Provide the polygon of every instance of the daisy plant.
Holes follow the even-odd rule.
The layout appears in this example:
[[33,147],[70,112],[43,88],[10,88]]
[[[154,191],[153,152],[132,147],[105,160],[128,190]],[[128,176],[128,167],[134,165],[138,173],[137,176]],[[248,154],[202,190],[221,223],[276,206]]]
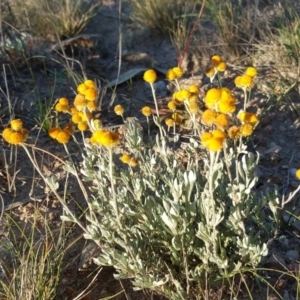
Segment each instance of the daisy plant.
[[[93,259],[96,264],[115,267],[115,278],[130,278],[135,289],[147,289],[175,300],[195,299],[208,288],[215,288],[226,279],[233,278],[257,267],[268,252],[268,243],[277,227],[277,218],[279,201],[276,191],[261,193],[256,190],[257,181],[256,168],[259,162],[259,154],[248,151],[244,136],[251,135],[259,119],[256,114],[247,112],[228,88],[222,87],[209,89],[202,98],[198,84],[182,89],[174,71],[181,71],[177,69],[168,72],[167,79],[174,82],[176,89],[168,106],[171,112],[169,117],[164,122],[160,119],[157,101],[153,84],[157,78],[154,70],[145,71],[144,78],[151,86],[155,110],[154,117],[150,106],[143,107],[141,111],[148,121],[147,139],[137,119],[124,119],[123,135],[103,127],[101,120],[92,118],[90,103],[96,103],[98,91],[92,80],[86,81],[79,85],[73,102],[60,99],[55,108],[57,112],[70,114],[70,123],[57,125],[49,131],[50,137],[67,147],[68,141],[76,136],[78,131],[83,135],[80,170],[71,158],[65,162],[65,169],[77,179],[87,204],[84,216],[78,216],[68,207],[68,203],[55,194],[61,200],[66,212],[62,219],[76,223],[82,228],[85,238],[93,240],[101,249],[101,253]],[[179,137],[175,144],[182,149],[181,156],[169,136],[169,128],[184,125],[179,113],[184,111],[191,116],[194,128],[190,128],[190,134],[183,137],[180,128],[177,133]],[[15,141],[10,135],[23,129],[21,121],[14,121],[2,136],[9,142]],[[151,139],[149,123],[151,117],[159,130]],[[56,192],[58,185],[54,179],[45,178],[45,182]],[[115,113],[123,115],[124,107],[116,106]],[[78,125],[84,121],[87,127],[83,132]],[[244,74],[253,78],[254,68]],[[220,69],[220,61],[213,66]]]

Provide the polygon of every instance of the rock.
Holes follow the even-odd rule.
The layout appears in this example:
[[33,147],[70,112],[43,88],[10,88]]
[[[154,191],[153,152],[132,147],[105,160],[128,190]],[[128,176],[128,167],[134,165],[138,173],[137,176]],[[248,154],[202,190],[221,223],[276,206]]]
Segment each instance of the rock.
[[299,250],[289,250],[288,252],[287,250],[285,257],[286,255],[286,257],[285,261],[287,262],[294,261],[298,261],[299,259]]
[[270,257],[267,258],[264,264],[264,267],[276,270],[286,271],[287,267],[283,257],[279,254],[272,253]]

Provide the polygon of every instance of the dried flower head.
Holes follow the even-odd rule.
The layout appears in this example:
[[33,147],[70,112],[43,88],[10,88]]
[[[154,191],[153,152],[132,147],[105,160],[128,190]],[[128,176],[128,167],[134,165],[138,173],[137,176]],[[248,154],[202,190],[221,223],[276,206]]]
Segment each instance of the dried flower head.
[[214,67],[210,67],[208,68],[207,68],[205,72],[207,77],[212,78],[214,78],[216,74],[216,71]]
[[190,113],[195,114],[197,114],[200,110],[199,106],[197,102],[190,102],[188,106],[189,108]]
[[155,71],[151,69],[149,70],[147,70],[144,74],[143,78],[146,82],[150,83],[154,83],[157,79],[157,75]]
[[253,126],[250,124],[247,123],[243,124],[240,128],[240,134],[243,136],[250,136],[253,132]]
[[144,116],[149,117],[152,113],[151,108],[147,106],[144,106],[141,111]]
[[[63,127],[64,132],[65,131],[68,131],[70,134],[71,136],[75,131],[75,125],[71,123],[67,124]],[[49,134],[51,137],[50,133]]]
[[172,114],[172,119],[174,120],[175,124],[179,125],[180,124],[182,123],[182,119],[179,114],[175,112],[175,113]]
[[240,127],[236,126],[232,126],[228,129],[227,133],[228,131],[228,134],[229,138],[234,139],[236,139],[240,137]]
[[120,105],[116,105],[114,108],[114,111],[116,115],[122,116],[124,114],[124,110],[125,111],[123,106],[119,104]]
[[136,167],[138,164],[138,160],[135,158],[131,158],[128,164],[130,167]]

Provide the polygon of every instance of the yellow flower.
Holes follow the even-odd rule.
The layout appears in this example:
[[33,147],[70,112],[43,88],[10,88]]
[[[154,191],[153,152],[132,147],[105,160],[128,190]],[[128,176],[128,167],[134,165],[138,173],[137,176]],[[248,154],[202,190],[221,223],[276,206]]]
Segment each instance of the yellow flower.
[[[77,94],[74,100],[74,105],[78,111],[80,111],[84,110],[87,105],[88,101],[85,99],[84,95],[81,94]],[[71,112],[72,114],[72,109]]]
[[116,115],[118,115],[122,116],[124,113],[124,107],[121,105],[117,105],[114,107],[114,111]]
[[67,105],[65,105],[59,102],[59,104],[58,102],[55,106],[55,110],[58,112],[65,112],[63,113],[69,112],[69,106]]
[[81,131],[86,131],[88,129],[88,125],[87,122],[80,122],[77,124],[77,128]]
[[173,94],[173,97],[175,97],[175,99],[181,102],[188,100],[190,96],[190,92],[186,89],[181,89],[183,90],[180,90]]
[[201,138],[202,144],[208,149],[212,151],[218,151],[222,149],[223,147],[223,142],[226,137],[226,135],[223,131],[219,130],[215,130],[212,132],[206,132],[202,134],[200,138]]
[[221,130],[217,129],[213,130],[212,133],[213,137],[218,138],[220,138],[225,139],[227,136],[225,132]]
[[224,63],[223,61],[219,63],[216,67],[217,71],[220,72],[224,72],[225,71],[227,66],[225,62]]
[[215,88],[213,88],[207,91],[207,92],[204,100],[207,107],[207,108],[211,109],[215,109],[217,102],[220,100],[222,92],[221,93],[221,89]]
[[193,84],[194,85],[190,85],[189,88],[189,92],[193,94],[198,94],[199,90],[199,87],[197,85]]
[[77,88],[77,92],[81,94],[85,94],[85,90],[86,91],[88,87],[83,83],[82,83],[78,85]]
[[212,138],[208,140],[205,146],[206,146],[206,148],[212,151],[218,151],[222,149],[223,147],[223,140],[225,139],[219,138],[212,137]]
[[214,123],[216,115],[216,112],[212,110],[208,109],[204,111],[202,115],[202,120],[208,125],[212,125]]
[[56,139],[57,136],[60,131],[60,129],[56,127],[54,127],[50,129],[48,133],[51,138]]
[[253,132],[253,126],[251,124],[245,123],[247,124],[243,124],[240,128],[240,132],[242,136],[250,136]]
[[59,103],[63,105],[68,106],[69,104],[69,102],[67,98],[61,98],[58,100],[58,104]]
[[90,113],[91,112],[92,112],[96,110],[97,109],[97,105],[95,101],[88,101],[87,105],[86,106]]
[[119,137],[118,133],[107,131],[101,130],[97,130],[99,131],[94,132],[93,136],[92,134],[93,141],[97,144],[101,145],[105,147],[113,147],[118,145],[119,141]]
[[255,125],[259,120],[256,114],[247,112],[246,111],[242,111],[238,114],[237,118],[238,117],[242,123],[248,123],[252,125]]
[[152,112],[151,113],[151,108],[147,106],[143,107],[141,111],[144,116],[149,117],[150,116]]
[[86,122],[92,119],[92,114],[90,112],[86,111],[87,112],[79,112],[79,113],[81,117],[82,122]]
[[175,126],[175,121],[171,118],[167,118],[165,121],[165,122],[168,127],[172,127]]
[[202,143],[203,143],[205,144],[208,140],[212,138],[213,136],[211,132],[205,132],[201,135],[200,139],[201,138]]
[[167,105],[169,109],[174,111],[174,109],[175,111],[177,106],[175,101],[169,101]]
[[128,164],[130,162],[131,158],[131,156],[127,154],[125,154],[121,156],[120,159],[122,162]]
[[234,82],[236,86],[236,87],[241,88],[245,89],[244,88],[248,89],[252,87],[253,83],[253,77],[250,76],[246,74],[243,74],[243,75],[236,77],[235,81]]
[[214,67],[217,67],[220,63],[221,61],[222,63],[222,58],[218,55],[214,55],[213,57],[212,55],[211,61]]
[[244,74],[248,75],[252,77],[255,77],[257,74],[257,69],[253,67],[248,67],[245,72]]
[[228,130],[228,136],[232,139],[236,139],[240,137],[240,127],[236,126],[231,126]]
[[298,179],[300,179],[300,169],[297,169],[296,172],[296,174],[295,174]]
[[88,88],[96,89],[96,85],[94,81],[92,80],[85,80],[84,83],[84,85]]
[[166,79],[169,80],[173,80],[177,78],[175,72],[174,73],[173,69],[169,69],[166,74]]
[[176,78],[179,78],[183,76],[183,70],[179,67],[175,67],[172,69],[176,76]]
[[7,128],[3,130],[2,135],[3,139],[8,142],[9,142],[9,136],[15,131],[10,128]]
[[236,108],[235,102],[235,98],[233,96],[230,98],[224,99],[220,101],[219,100],[218,107],[219,112],[226,114],[232,113],[235,112]]
[[11,129],[15,131],[19,131],[22,127],[23,125],[23,121],[20,119],[15,119],[10,122]]
[[78,109],[74,106],[72,106],[71,108],[70,106],[70,111],[71,115],[76,114],[74,113],[78,113]]
[[12,144],[17,145],[23,142],[24,141],[24,137],[22,133],[19,131],[14,131],[9,135],[9,139],[6,141]]
[[77,124],[78,123],[83,121],[82,118],[82,114],[81,116],[80,112],[73,114],[71,119],[73,123]]
[[70,132],[66,130],[61,130],[56,136],[56,140],[60,143],[64,144],[68,142],[70,138]]
[[89,101],[95,101],[97,98],[98,94],[96,89],[92,88],[87,88],[84,94],[85,95],[85,99]]
[[228,127],[230,123],[230,119],[228,115],[221,113],[219,114],[218,114],[215,120],[215,125],[218,127],[223,128],[221,129],[226,129]]
[[155,71],[151,69],[149,70],[148,70],[145,72],[143,77],[146,82],[150,83],[154,83],[156,81],[157,77],[157,75]]

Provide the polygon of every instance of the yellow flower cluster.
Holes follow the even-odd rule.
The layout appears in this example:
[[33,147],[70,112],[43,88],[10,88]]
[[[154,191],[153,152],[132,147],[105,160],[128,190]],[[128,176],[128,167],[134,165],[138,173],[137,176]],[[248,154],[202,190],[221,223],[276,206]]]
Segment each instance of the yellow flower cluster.
[[15,119],[10,122],[10,127],[7,128],[3,130],[2,135],[4,140],[9,143],[15,145],[17,145],[23,143],[28,137],[28,130],[24,128],[23,129],[23,124],[22,120],[18,119]]
[[95,131],[90,139],[90,143],[96,145],[100,145],[106,147],[114,147],[118,145],[119,143],[119,134],[115,132],[100,130],[102,129]]
[[235,112],[236,108],[236,101],[230,90],[226,88],[213,88],[209,90],[208,90],[205,97],[204,101],[206,105],[206,107],[212,110],[226,114],[227,114]]
[[206,74],[211,80],[212,81],[218,72],[223,72],[225,71],[227,66],[226,64],[227,63],[222,60],[221,56],[217,55],[213,55],[211,59],[211,66],[206,69]]
[[222,149],[223,147],[223,143],[227,136],[226,133],[221,130],[217,129],[216,129],[211,132],[205,132],[200,136],[203,145],[208,149],[212,151],[218,151]]
[[136,158],[129,156],[131,155],[125,154],[121,156],[120,159],[123,163],[127,164],[131,167],[136,167],[138,164],[138,160]]
[[251,89],[253,85],[254,78],[256,77],[257,73],[257,72],[256,68],[252,67],[248,67],[245,72],[245,73],[240,76],[237,76],[234,81],[236,87],[244,89]]
[[173,68],[168,70],[166,74],[166,79],[171,81],[179,78],[183,76],[183,70],[179,67],[175,67]]
[[56,140],[60,143],[62,144],[66,144],[69,140],[75,129],[73,124],[66,124],[63,129],[57,128],[59,127],[54,127],[49,130],[49,132],[48,132],[50,137]]

